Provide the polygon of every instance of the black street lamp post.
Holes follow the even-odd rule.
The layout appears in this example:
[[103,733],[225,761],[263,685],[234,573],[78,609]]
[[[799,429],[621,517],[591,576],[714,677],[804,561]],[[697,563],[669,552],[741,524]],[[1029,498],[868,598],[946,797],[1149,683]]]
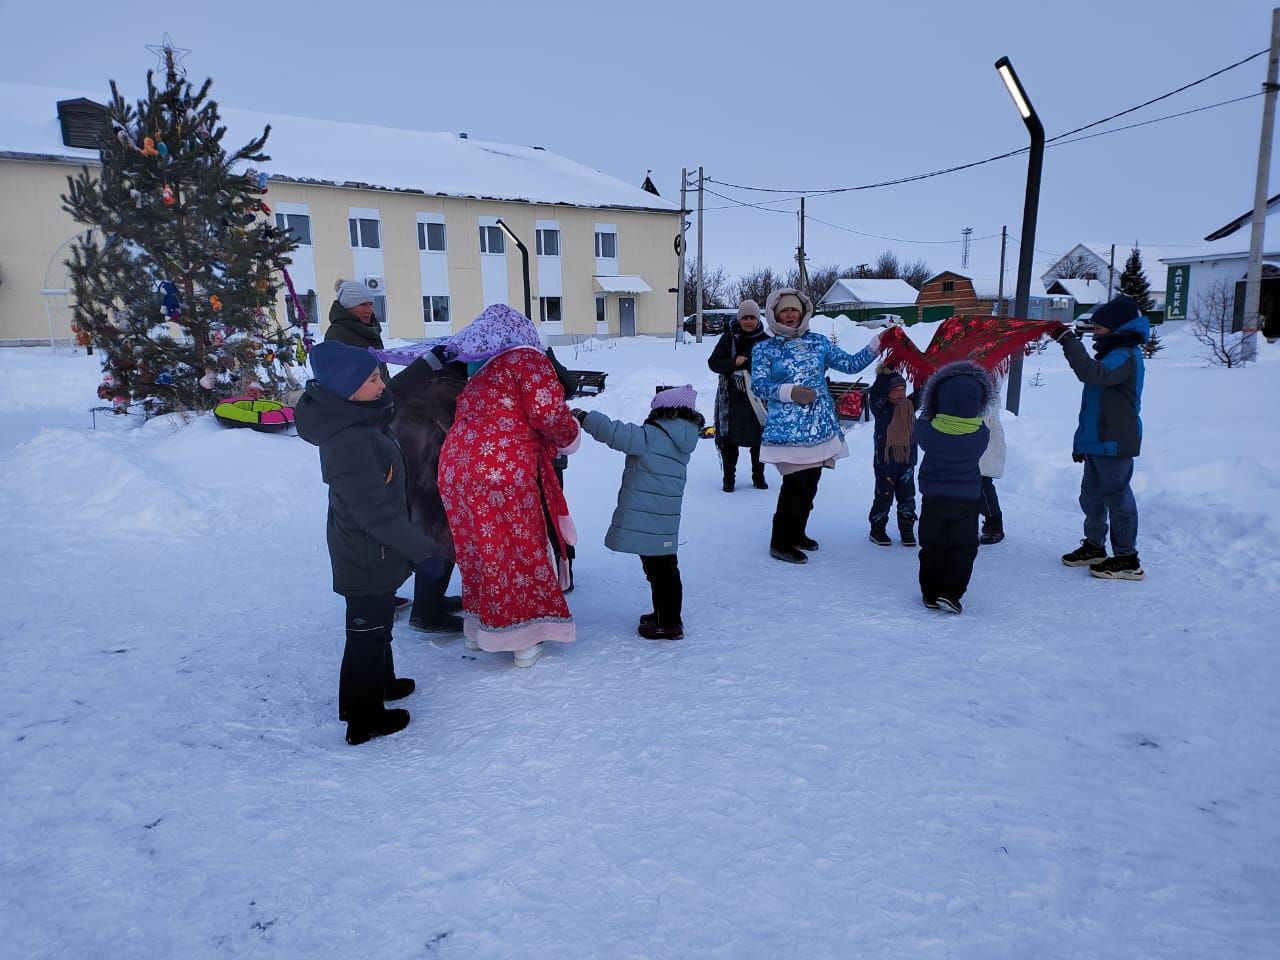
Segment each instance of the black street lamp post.
[[529,253],[527,248],[502,219],[498,218],[496,223],[518,248],[522,257],[524,304],[524,313],[526,317],[532,320],[531,309],[531,292],[529,258]]
[[[1036,226],[1045,140],[1044,128],[1016,74],[1008,57],[1001,57],[995,65],[1031,137],[1022,224],[1014,309],[1014,316],[1019,319],[1027,319],[1033,261]],[[1023,364],[1023,353],[1019,350],[1011,360],[1005,406],[1011,413],[1018,415]]]

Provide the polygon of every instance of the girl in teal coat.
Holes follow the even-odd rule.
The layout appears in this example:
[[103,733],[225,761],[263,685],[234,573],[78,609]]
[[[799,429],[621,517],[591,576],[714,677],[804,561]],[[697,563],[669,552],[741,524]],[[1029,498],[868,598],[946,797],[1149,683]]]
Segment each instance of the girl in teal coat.
[[673,640],[682,638],[682,588],[676,555],[683,494],[687,476],[687,467],[705,421],[695,410],[696,392],[690,384],[660,391],[651,402],[651,413],[643,425],[616,421],[599,412],[573,411],[586,433],[614,449],[627,454],[618,501],[604,544],[614,551],[638,554],[652,591],[653,611],[640,617],[639,634],[649,639]]

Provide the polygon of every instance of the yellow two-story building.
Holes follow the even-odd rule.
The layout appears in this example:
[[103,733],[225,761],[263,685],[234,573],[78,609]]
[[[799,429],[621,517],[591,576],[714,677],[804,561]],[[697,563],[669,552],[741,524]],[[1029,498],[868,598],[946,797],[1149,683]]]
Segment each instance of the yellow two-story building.
[[[676,294],[679,262],[673,245],[681,223],[676,203],[539,147],[485,142],[460,134],[435,133],[222,109],[230,150],[270,127],[267,201],[278,224],[293,231],[299,242],[288,272],[312,319],[324,322],[337,279],[361,279],[380,292],[376,308],[387,338],[420,339],[456,331],[489,304],[502,302],[525,309],[525,261],[515,239],[527,247],[529,311],[548,345],[591,336],[673,335],[677,327]],[[83,230],[60,206],[68,175],[98,165],[97,139],[103,128],[106,96],[0,82],[0,344],[33,344],[68,338],[71,317],[65,261],[70,245]],[[279,309],[293,316],[282,291]]]

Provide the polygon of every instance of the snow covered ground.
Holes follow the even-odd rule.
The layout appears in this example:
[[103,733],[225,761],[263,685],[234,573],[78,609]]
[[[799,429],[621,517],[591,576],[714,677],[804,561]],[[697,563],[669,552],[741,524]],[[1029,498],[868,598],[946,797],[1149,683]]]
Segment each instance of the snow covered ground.
[[[207,416],[188,423],[91,418],[97,358],[0,350],[0,635],[6,667],[0,675],[0,953],[7,957],[973,958],[1264,958],[1280,944],[1280,707],[1275,614],[1280,597],[1280,347],[1243,371],[1205,368],[1186,332],[1168,331],[1167,349],[1148,363],[1145,446],[1135,477],[1145,583],[1103,582],[1057,562],[1081,537],[1070,443],[1080,391],[1056,346],[1027,362],[1022,417],[1008,420],[1009,467],[1000,487],[1009,539],[981,551],[961,618],[920,607],[914,551],[869,544],[870,425],[852,429],[852,457],[824,477],[810,531],[823,545],[803,569],[767,557],[768,524],[777,490],[721,493],[712,443],[695,452],[683,517],[686,640],[657,645],[633,633],[648,596],[638,561],[602,547],[623,458],[588,439],[566,476],[581,543],[572,605],[581,639],[527,670],[399,630],[398,665],[419,684],[405,733],[353,749],[334,715],[343,602],[330,592],[317,452],[298,438],[221,429]],[[643,339],[556,351],[568,366],[609,370],[608,392],[581,405],[640,420],[655,384],[694,381],[709,416],[715,387],[704,361],[712,346]],[[842,328],[841,345],[858,348],[869,334]]]

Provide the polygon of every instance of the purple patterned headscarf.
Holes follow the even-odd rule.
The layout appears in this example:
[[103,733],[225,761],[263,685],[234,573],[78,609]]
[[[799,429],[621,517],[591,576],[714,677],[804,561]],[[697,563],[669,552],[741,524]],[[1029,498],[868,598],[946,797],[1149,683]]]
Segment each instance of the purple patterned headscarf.
[[465,362],[483,362],[511,348],[521,346],[532,346],[541,349],[541,342],[536,326],[521,313],[505,304],[495,304],[488,307],[447,343],[446,350],[450,357]]

